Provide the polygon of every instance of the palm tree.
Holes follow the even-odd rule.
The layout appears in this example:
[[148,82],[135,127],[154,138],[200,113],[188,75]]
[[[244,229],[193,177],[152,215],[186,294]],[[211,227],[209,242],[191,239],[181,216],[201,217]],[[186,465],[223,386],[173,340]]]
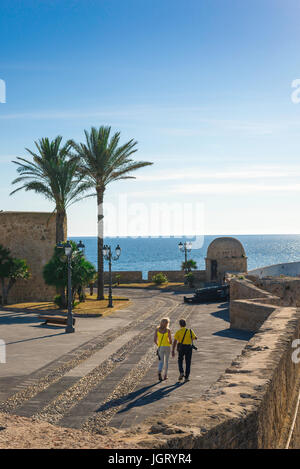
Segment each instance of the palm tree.
[[182,263],[182,267],[181,265],[182,270],[186,271],[187,272],[191,272],[193,268],[195,271],[197,268],[197,262],[192,259],[188,259],[190,260],[184,261]]
[[111,127],[102,126],[98,129],[92,127],[90,132],[85,130],[85,134],[86,142],[78,144],[74,142],[71,143],[78,157],[80,158],[79,167],[80,174],[84,176],[84,181],[89,184],[89,188],[94,188],[95,192],[93,195],[97,196],[98,214],[98,278],[97,282],[98,290],[98,299],[104,299],[103,251],[103,240],[104,236],[103,215],[103,207],[104,193],[108,184],[114,181],[125,179],[136,178],[128,174],[138,169],[153,164],[152,162],[134,161],[131,157],[137,150],[136,146],[137,142],[132,139],[123,145],[119,145],[120,137],[120,132],[116,132],[111,137]]
[[13,181],[12,184],[23,184],[9,194],[11,195],[23,189],[27,191],[33,191],[43,196],[55,203],[56,221],[56,243],[60,242],[65,240],[64,228],[64,224],[66,220],[66,211],[69,206],[82,198],[82,194],[88,189],[89,185],[82,181],[82,177],[77,170],[77,162],[78,158],[70,155],[71,144],[68,142],[62,146],[62,137],[59,136],[51,141],[47,138],[43,138],[34,144],[39,152],[36,153],[26,148],[26,151],[33,157],[33,161],[17,157],[17,161],[12,161],[18,166],[17,171],[20,176]]

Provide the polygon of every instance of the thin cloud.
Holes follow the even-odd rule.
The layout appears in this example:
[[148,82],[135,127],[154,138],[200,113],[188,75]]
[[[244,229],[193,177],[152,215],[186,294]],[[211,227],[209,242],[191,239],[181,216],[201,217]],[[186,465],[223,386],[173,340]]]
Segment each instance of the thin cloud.
[[179,185],[170,189],[170,193],[195,195],[200,194],[224,194],[222,195],[230,194],[249,195],[249,193],[254,193],[256,194],[260,192],[262,193],[269,192],[279,193],[288,192],[300,192],[300,184],[275,185],[255,184],[227,184],[221,183],[215,184],[187,184]]
[[216,170],[203,170],[198,167],[186,169],[179,169],[171,172],[168,170],[157,172],[150,174],[138,175],[136,180],[146,182],[152,182],[171,181],[188,179],[189,180],[196,180],[198,181],[202,179],[220,180],[224,179],[226,180],[255,179],[270,179],[294,177],[300,177],[300,166],[295,167],[267,166],[252,168],[243,168],[236,170],[214,171]]
[[125,112],[117,111],[116,112],[110,111],[111,112],[105,111],[101,112],[97,111],[89,111],[85,112],[77,111],[37,111],[35,112],[16,113],[4,114],[0,115],[0,119],[4,120],[17,119],[34,119],[42,120],[61,119],[73,119],[96,118],[111,118],[118,117],[116,118],[124,117],[124,118],[129,116]]

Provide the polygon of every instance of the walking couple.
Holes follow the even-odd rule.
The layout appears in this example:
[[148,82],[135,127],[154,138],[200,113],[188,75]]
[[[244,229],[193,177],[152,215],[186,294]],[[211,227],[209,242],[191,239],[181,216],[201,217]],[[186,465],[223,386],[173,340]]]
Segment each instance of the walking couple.
[[[179,376],[178,380],[180,381],[185,377],[185,382],[189,381],[190,369],[191,365],[192,351],[197,348],[193,344],[193,340],[196,340],[197,338],[193,330],[186,328],[186,321],[180,318],[179,323],[180,329],[175,334],[173,342],[169,326],[170,322],[169,318],[164,318],[160,320],[160,325],[156,330],[154,336],[154,343],[158,346],[157,353],[159,359],[158,370],[158,379],[161,381],[168,379],[167,372],[168,374],[168,364],[172,345],[172,357],[175,357],[176,344],[177,344]],[[183,361],[185,358],[185,374],[183,367]],[[161,376],[164,369],[164,377]]]

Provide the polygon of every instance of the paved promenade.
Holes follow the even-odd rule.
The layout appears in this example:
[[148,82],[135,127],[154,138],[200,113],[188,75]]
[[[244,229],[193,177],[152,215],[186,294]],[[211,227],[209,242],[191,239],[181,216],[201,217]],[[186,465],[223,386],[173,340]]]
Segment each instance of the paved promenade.
[[[230,330],[227,304],[188,305],[183,303],[183,295],[158,291],[123,290],[132,301],[128,308],[101,318],[76,319],[76,333],[64,334],[64,328],[53,326],[42,326],[36,314],[0,312],[0,335],[7,345],[7,364],[0,364],[0,411],[36,418],[61,426],[84,429],[101,433],[106,426],[124,428],[140,422],[149,416],[180,400],[194,401],[213,384],[244,346],[250,335],[244,332]],[[191,381],[184,384],[178,383],[177,359],[170,359],[168,380],[161,383],[157,381],[157,360],[153,338],[154,328],[163,316],[170,316],[172,333],[176,331],[179,319],[183,316],[196,332],[198,351],[193,353]]]

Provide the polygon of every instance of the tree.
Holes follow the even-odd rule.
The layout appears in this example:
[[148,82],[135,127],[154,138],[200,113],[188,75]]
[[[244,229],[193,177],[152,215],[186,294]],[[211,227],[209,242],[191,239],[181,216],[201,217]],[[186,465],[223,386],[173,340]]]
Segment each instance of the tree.
[[[46,284],[54,286],[64,293],[61,299],[63,308],[67,306],[66,304],[68,281],[68,265],[67,258],[63,249],[55,247],[53,256],[48,263],[44,266],[43,275]],[[90,262],[86,260],[82,252],[80,252],[75,242],[71,241],[72,249],[71,267],[72,271],[72,296],[74,301],[76,293],[77,291],[79,298],[81,302],[83,298],[84,287],[87,287],[95,276],[95,267]]]
[[88,189],[86,182],[82,182],[82,177],[77,170],[77,158],[70,155],[71,144],[68,142],[62,146],[62,137],[59,136],[51,141],[47,138],[43,138],[36,142],[37,153],[26,148],[26,151],[32,156],[33,161],[17,157],[17,161],[12,162],[18,166],[17,171],[20,176],[13,181],[12,184],[23,184],[19,187],[11,192],[10,196],[23,189],[27,191],[33,191],[43,196],[55,204],[56,220],[56,243],[64,241],[64,225],[66,218],[66,211],[68,207],[82,198],[82,194]]
[[98,250],[98,278],[97,282],[98,290],[98,299],[104,299],[103,250],[104,226],[103,213],[103,207],[104,193],[108,184],[114,181],[133,178],[130,173],[140,168],[153,164],[152,162],[134,161],[131,157],[137,150],[136,146],[137,142],[132,139],[123,145],[119,145],[120,139],[120,132],[116,132],[111,137],[111,128],[102,126],[98,130],[93,126],[89,132],[85,130],[85,134],[86,142],[78,144],[73,141],[71,142],[72,146],[80,160],[79,163],[79,171],[90,188],[95,190],[93,195],[97,197],[98,213],[98,240],[97,244]]
[[10,291],[19,278],[25,280],[29,278],[29,268],[27,264],[26,260],[12,257],[9,249],[7,249],[0,245],[0,272],[1,286],[2,292],[1,301],[2,305],[6,305],[8,301],[8,296]]
[[191,272],[193,268],[195,271],[197,268],[196,260],[195,262],[193,259],[188,259],[190,260],[184,261],[182,263],[182,270],[184,270],[186,272]]

